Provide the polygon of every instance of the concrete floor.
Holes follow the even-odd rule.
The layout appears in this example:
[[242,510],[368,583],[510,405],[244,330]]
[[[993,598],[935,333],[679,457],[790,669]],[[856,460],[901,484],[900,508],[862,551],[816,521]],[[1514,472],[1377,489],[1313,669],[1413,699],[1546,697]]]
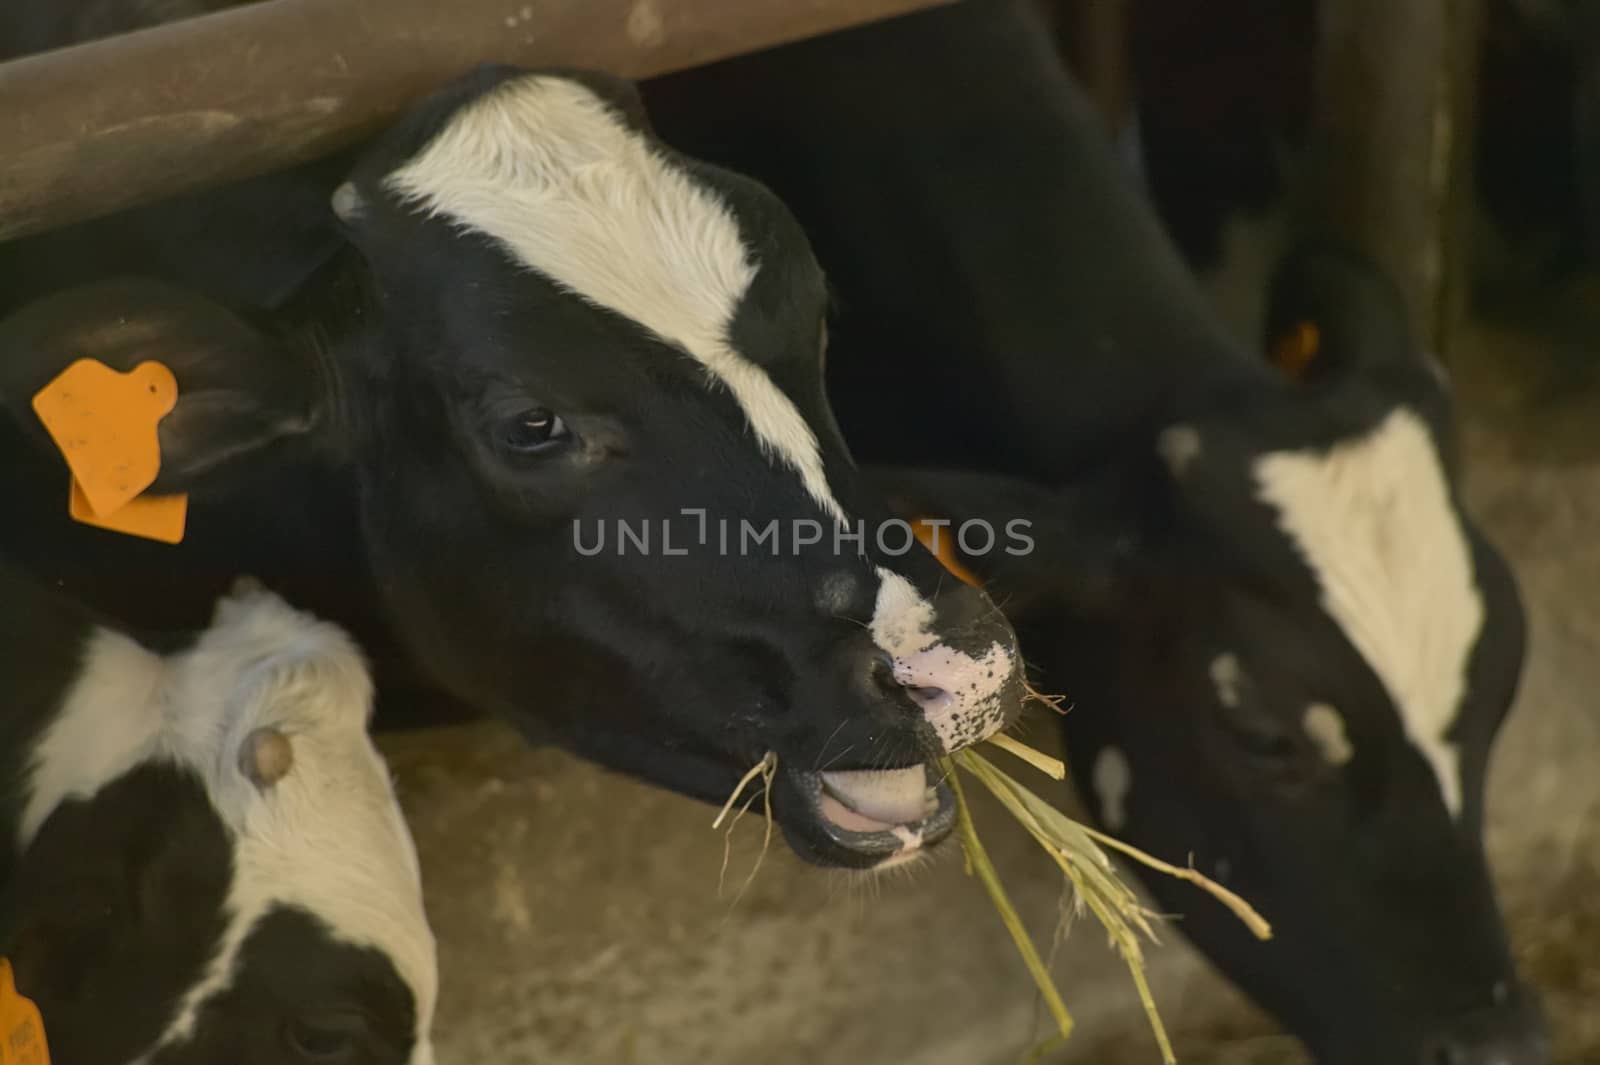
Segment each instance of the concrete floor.
[[[980,888],[966,877],[955,846],[909,872],[865,882],[804,867],[777,841],[742,900],[732,898],[761,850],[762,829],[752,816],[733,835],[727,890],[717,890],[725,840],[709,827],[714,811],[591,768],[556,752],[528,750],[506,732],[487,726],[395,738],[389,745],[422,851],[433,917],[441,938],[444,994],[437,1030],[442,1065],[720,1065],[758,1060],[774,1065],[1013,1065],[1042,1028],[1030,984]],[[1532,315],[1544,333],[1480,321],[1454,359],[1458,392],[1471,411],[1465,434],[1471,504],[1517,565],[1530,606],[1533,652],[1519,708],[1496,750],[1488,842],[1526,974],[1543,989],[1556,1027],[1559,1065],[1600,1062],[1600,687],[1600,387],[1588,367],[1595,353],[1564,337],[1600,337],[1600,322],[1580,313],[1600,298],[1580,297]],[[1156,993],[1187,1065],[1287,1065],[1304,1059],[1176,940],[1152,954]],[[1121,968],[1095,931],[1083,925],[1054,964],[1080,1028],[1057,1062],[1153,1065],[1158,1059]],[[983,806],[981,826],[1020,907],[1040,935],[1054,925],[1059,882],[1018,831]]]

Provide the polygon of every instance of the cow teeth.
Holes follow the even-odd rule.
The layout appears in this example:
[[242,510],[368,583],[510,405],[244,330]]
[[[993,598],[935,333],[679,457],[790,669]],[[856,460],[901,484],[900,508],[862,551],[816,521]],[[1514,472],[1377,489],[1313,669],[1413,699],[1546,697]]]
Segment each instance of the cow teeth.
[[910,824],[923,821],[937,805],[936,796],[930,804],[930,791],[924,766],[890,770],[825,771],[820,774],[826,792],[842,806],[858,815],[887,825]]

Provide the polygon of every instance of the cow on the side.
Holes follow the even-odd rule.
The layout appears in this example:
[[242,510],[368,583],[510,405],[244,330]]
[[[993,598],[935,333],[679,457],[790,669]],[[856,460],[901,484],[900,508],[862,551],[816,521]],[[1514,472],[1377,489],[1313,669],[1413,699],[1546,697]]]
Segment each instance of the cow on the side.
[[368,734],[373,691],[364,660],[344,631],[289,608],[272,593],[246,588],[218,604],[211,626],[189,637],[152,640],[102,622],[0,563],[0,685],[8,694],[0,747],[0,954],[11,962],[18,991],[38,1004],[55,1065],[208,1065],[222,1061],[282,1065],[359,1061],[375,1065],[433,1065],[431,1030],[437,993],[436,948],[424,912],[418,860],[386,769]]
[[1101,822],[1139,846],[1179,863],[1188,856],[1259,906],[1278,933],[1261,945],[1224,910],[1163,877],[1149,880],[1159,904],[1212,960],[1307,1042],[1326,1065],[1540,1064],[1549,1055],[1533,994],[1517,980],[1480,845],[1485,765],[1519,681],[1524,623],[1513,576],[1462,506],[1455,476],[1450,395],[1438,366],[1414,343],[1393,290],[1368,268],[1339,253],[1308,253],[1285,266],[1274,301],[1283,320],[1320,326],[1320,355],[1294,380],[1229,336],[1112,153],[1107,139],[1024,2],[970,2],[686,74],[651,89],[658,124],[675,142],[770,181],[809,229],[839,293],[830,385],[848,439],[864,460],[973,472],[911,479],[901,487],[905,511],[964,521],[1034,521],[1032,554],[976,551],[965,558],[1017,622],[1040,686],[1072,700],[1064,728],[1076,776]]

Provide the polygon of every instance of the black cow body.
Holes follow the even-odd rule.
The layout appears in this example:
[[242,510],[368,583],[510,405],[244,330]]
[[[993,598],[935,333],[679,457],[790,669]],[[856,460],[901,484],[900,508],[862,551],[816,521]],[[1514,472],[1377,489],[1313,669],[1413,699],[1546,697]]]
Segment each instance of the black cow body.
[[[603,76],[486,70],[448,87],[359,153],[307,224],[309,171],[201,199],[220,232],[175,244],[162,224],[167,208],[21,249],[21,290],[48,289],[0,322],[0,399],[9,413],[1,488],[28,503],[29,520],[8,523],[0,544],[32,570],[141,624],[186,623],[210,593],[241,570],[352,628],[401,688],[497,714],[597,761],[697,797],[719,801],[769,752],[778,756],[776,814],[797,849],[820,862],[865,867],[914,854],[950,831],[954,801],[927,773],[928,760],[997,730],[1020,703],[1020,667],[1010,627],[983,595],[953,586],[921,551],[886,549],[871,531],[890,516],[854,470],[822,393],[825,281],[785,207],[760,185],[677,154],[653,137],[630,86]],[[181,396],[161,427],[163,472],[153,491],[191,494],[191,537],[175,551],[72,527],[60,505],[66,476],[26,405],[34,393],[80,356],[126,370],[149,358],[174,368]],[[241,241],[277,203],[290,205],[284,240]],[[34,265],[78,272],[76,288],[36,279]],[[98,232],[117,239],[117,253],[85,258]]]
[[1276,316],[1321,327],[1321,353],[1303,380],[1289,381],[1224,332],[1021,3],[971,2],[667,80],[651,98],[661,127],[680,144],[763,177],[797,210],[837,286],[840,317],[829,378],[850,444],[867,460],[972,471],[899,477],[905,511],[962,519],[1034,519],[1035,553],[969,560],[1016,621],[1040,687],[1069,696],[1068,750],[1091,807],[1111,830],[1170,860],[1194,859],[1263,909],[1278,931],[1271,945],[1255,944],[1231,916],[1163,878],[1149,884],[1202,950],[1333,1065],[1544,1062],[1547,1052],[1532,997],[1517,984],[1481,852],[1482,788],[1491,741],[1517,687],[1523,640],[1519,597],[1504,563],[1463,514],[1452,480],[1451,409],[1440,371],[1414,347],[1396,293],[1368,267],[1339,253],[1308,253],[1284,266],[1274,298]]
[[0,685],[6,692],[0,814],[0,952],[13,964],[18,990],[38,1004],[55,1065],[199,1065],[225,1061],[294,1065],[330,1060],[432,1065],[431,1027],[437,981],[433,941],[424,916],[416,855],[381,760],[367,735],[372,689],[359,652],[341,631],[294,611],[268,593],[246,590],[221,603],[209,628],[182,640],[161,639],[164,652],[108,627],[0,564]]

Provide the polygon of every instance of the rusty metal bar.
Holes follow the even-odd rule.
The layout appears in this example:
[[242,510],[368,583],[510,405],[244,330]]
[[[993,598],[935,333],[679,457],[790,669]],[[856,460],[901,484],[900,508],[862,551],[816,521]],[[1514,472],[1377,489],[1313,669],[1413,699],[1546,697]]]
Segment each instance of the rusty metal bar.
[[0,64],[0,241],[312,159],[370,132],[416,98],[479,63],[584,66],[633,77],[654,75],[941,3],[947,0],[453,0],[268,0],[262,3]]
[[1303,213],[1307,222],[1356,243],[1400,283],[1423,339],[1443,355],[1464,305],[1465,251],[1476,77],[1483,15],[1482,0],[1331,0],[1323,4],[1317,75],[1317,99]]

